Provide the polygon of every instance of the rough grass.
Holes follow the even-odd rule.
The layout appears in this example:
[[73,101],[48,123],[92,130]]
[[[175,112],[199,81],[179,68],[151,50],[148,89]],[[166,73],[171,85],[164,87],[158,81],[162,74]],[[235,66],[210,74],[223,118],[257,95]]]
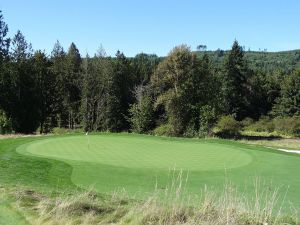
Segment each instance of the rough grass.
[[26,225],[27,223],[25,219],[13,206],[11,198],[9,198],[6,194],[6,190],[2,187],[0,187],[0,225],[13,225],[11,224],[20,225]]
[[266,146],[276,148],[280,148],[292,150],[300,150],[300,139],[292,138],[287,139],[281,138],[283,139],[267,140],[241,140],[242,143],[253,144],[264,146]]
[[288,216],[282,215],[280,208],[282,202],[278,202],[278,191],[272,192],[261,190],[258,182],[254,183],[255,193],[250,201],[248,197],[239,193],[234,186],[229,183],[225,186],[221,195],[217,194],[212,190],[205,188],[199,195],[189,196],[185,195],[184,183],[181,175],[179,175],[174,183],[167,187],[165,191],[155,190],[151,196],[143,201],[131,200],[125,192],[119,192],[109,196],[103,196],[92,190],[60,193],[53,196],[44,195],[31,190],[18,189],[9,191],[9,195],[14,196],[16,208],[25,215],[31,224],[60,225],[87,224],[85,225],[102,224],[114,224],[123,225],[127,224],[140,225],[148,224],[155,225],[199,224],[204,225],[246,225],[255,224],[259,225],[272,224],[299,224],[298,217],[296,209],[290,211]]

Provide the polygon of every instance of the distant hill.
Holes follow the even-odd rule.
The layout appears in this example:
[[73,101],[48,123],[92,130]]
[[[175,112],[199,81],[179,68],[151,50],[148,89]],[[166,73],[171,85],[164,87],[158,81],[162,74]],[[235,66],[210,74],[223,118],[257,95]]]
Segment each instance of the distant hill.
[[[245,57],[249,64],[250,68],[256,71],[258,70],[266,72],[270,72],[279,71],[285,73],[289,73],[296,68],[300,68],[300,49],[296,50],[286,51],[277,52],[253,51],[245,51]],[[210,57],[215,64],[221,66],[223,62],[226,55],[228,54],[229,50],[224,51],[219,49],[215,51],[205,51]],[[204,52],[197,51],[195,52],[199,57],[203,56]]]

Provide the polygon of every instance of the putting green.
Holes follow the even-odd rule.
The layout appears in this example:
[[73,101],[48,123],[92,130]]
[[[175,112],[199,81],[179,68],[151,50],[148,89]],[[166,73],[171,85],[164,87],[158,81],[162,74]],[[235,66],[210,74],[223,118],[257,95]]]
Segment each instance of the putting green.
[[233,168],[243,166],[248,164],[252,161],[252,157],[241,149],[214,143],[198,142],[194,142],[186,143],[186,142],[151,139],[136,137],[130,138],[126,137],[104,136],[89,136],[67,137],[38,141],[26,146],[25,151],[30,154],[49,158],[53,158],[70,161],[78,161],[88,163],[98,163],[121,167],[159,169],[170,169],[174,168],[188,170],[217,170],[227,168]]
[[[284,197],[286,203],[290,201],[296,204],[296,207],[300,207],[300,181],[299,177],[300,165],[300,159],[299,155],[286,153],[257,146],[243,144],[232,141],[220,140],[199,140],[175,138],[163,138],[150,136],[123,134],[97,134],[88,136],[82,135],[47,137],[31,141],[17,147],[17,152],[30,157],[62,162],[72,167],[71,181],[79,187],[88,188],[92,186],[101,192],[108,192],[124,188],[128,193],[144,195],[149,192],[153,192],[154,188],[164,189],[173,179],[173,169],[182,170],[189,177],[185,187],[189,193],[198,193],[206,185],[222,190],[225,181],[230,179],[242,192],[250,195],[253,194],[253,181],[258,178],[263,182],[262,189],[271,191],[280,187],[279,193]],[[62,183],[61,175],[57,174],[57,170],[54,166],[48,173],[52,180],[57,175],[57,184]]]

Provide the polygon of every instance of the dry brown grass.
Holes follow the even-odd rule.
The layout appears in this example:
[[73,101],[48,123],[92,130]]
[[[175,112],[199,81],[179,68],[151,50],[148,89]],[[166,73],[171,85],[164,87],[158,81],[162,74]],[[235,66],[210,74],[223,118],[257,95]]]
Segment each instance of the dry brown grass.
[[18,210],[25,213],[28,219],[32,224],[61,225],[69,225],[82,224],[86,225],[101,224],[114,224],[123,225],[127,224],[140,225],[148,224],[149,225],[201,225],[249,225],[254,224],[258,225],[273,224],[299,224],[298,217],[296,209],[291,209],[287,217],[282,213],[280,207],[282,203],[278,201],[278,189],[272,191],[260,189],[260,181],[256,180],[254,184],[255,192],[251,198],[241,195],[233,185],[229,183],[225,185],[222,195],[218,194],[208,188],[204,188],[199,195],[192,196],[187,194],[185,187],[186,180],[180,173],[173,183],[164,190],[155,190],[151,196],[144,200],[132,200],[127,196],[126,192],[117,192],[109,196],[102,196],[92,190],[84,191],[79,191],[72,193],[62,193],[53,197],[37,193],[33,191],[12,191],[17,201]]
[[300,150],[300,138],[281,138],[283,139],[267,140],[242,140],[239,142],[250,144],[254,144],[269,147],[286,149],[295,150]]
[[0,134],[0,141],[1,139],[16,138],[31,137],[38,137],[42,135],[38,134],[3,134],[5,135]]

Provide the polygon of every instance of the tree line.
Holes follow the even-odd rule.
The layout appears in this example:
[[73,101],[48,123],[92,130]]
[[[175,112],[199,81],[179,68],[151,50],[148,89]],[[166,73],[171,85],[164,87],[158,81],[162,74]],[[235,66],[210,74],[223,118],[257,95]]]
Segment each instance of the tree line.
[[202,136],[211,135],[216,124],[222,117],[227,116],[237,121],[242,121],[248,118],[256,120],[264,116],[272,118],[295,117],[300,116],[300,70],[296,69],[279,74],[272,71],[253,69],[245,57],[245,52],[238,42],[234,41],[231,49],[226,55],[221,65],[217,64],[205,51],[200,55],[195,53],[186,45],[177,46],[164,58],[142,53],[130,58],[126,57],[122,52],[118,51],[114,57],[107,56],[103,48],[99,48],[98,52],[93,56],[87,55],[83,57],[73,42],[65,52],[59,41],[56,42],[50,55],[40,50],[34,51],[31,44],[27,42],[23,34],[19,30],[12,38],[8,37],[8,27],[0,11],[0,132],[32,133],[38,130],[42,133],[46,133],[57,127],[72,129],[82,128],[87,131],[109,131],[113,132],[130,131],[141,133],[150,133],[165,134],[177,136]]

